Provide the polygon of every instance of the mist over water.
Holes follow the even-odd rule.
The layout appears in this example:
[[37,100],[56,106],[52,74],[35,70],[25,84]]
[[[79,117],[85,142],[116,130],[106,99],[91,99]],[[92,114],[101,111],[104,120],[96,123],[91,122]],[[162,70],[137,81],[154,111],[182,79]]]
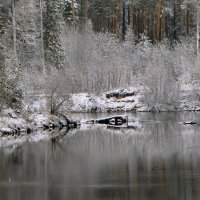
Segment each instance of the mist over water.
[[13,151],[3,147],[0,148],[0,199],[7,200],[15,199],[16,200],[48,200],[63,199],[77,200],[81,199],[94,200],[119,200],[123,199],[150,200],[163,200],[167,199],[182,200],[182,199],[195,200],[200,198],[200,126],[183,125],[181,122],[189,120],[198,120],[200,114],[196,113],[163,113],[159,114],[143,113],[130,115],[129,120],[137,119],[139,126],[132,130],[109,130],[102,126],[94,127],[82,130],[75,130],[62,137],[53,138],[49,140],[37,142],[26,142],[18,147]]

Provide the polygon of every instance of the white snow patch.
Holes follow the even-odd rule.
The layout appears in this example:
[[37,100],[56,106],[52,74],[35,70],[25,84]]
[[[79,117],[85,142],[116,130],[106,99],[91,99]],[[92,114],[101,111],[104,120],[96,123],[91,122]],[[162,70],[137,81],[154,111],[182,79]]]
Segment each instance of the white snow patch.
[[34,125],[39,128],[41,128],[45,126],[47,127],[51,127],[53,126],[57,127],[59,126],[60,118],[56,116],[48,114],[33,114],[29,117],[29,121]]
[[22,118],[15,118],[4,117],[0,118],[0,132],[5,133],[4,131],[6,131],[6,133],[12,133],[16,131],[25,132],[28,130],[26,129],[34,130],[34,126],[33,128],[27,121]]
[[19,116],[17,115],[16,111],[11,108],[5,108],[7,109],[3,109],[1,112],[2,115],[7,117],[16,118]]
[[38,94],[40,95],[32,94],[26,94],[24,95],[23,104],[23,111],[27,113],[42,113],[46,111],[47,105],[47,99],[45,94]]
[[[73,105],[71,109],[72,112],[96,112],[117,111],[129,111],[134,110],[141,107],[140,100],[141,97],[140,92],[140,88],[129,88],[127,89],[118,89],[105,93],[100,96],[99,96],[92,94],[85,93],[73,94],[72,97]],[[124,95],[132,93],[134,93],[134,95],[130,96],[118,97],[120,98],[114,97],[106,98],[106,94],[111,94],[113,93],[117,93],[120,95]]]

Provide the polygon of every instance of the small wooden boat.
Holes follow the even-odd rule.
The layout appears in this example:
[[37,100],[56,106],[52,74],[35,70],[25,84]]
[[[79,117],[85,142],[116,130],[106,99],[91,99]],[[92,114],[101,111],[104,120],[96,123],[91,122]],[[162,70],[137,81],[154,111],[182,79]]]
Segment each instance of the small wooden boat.
[[118,124],[118,126],[123,124],[126,123],[127,123],[128,119],[127,115],[126,117],[118,116],[114,116],[112,117],[111,117],[99,119],[86,121],[87,124],[97,124],[95,123],[100,124],[115,125],[117,126]]

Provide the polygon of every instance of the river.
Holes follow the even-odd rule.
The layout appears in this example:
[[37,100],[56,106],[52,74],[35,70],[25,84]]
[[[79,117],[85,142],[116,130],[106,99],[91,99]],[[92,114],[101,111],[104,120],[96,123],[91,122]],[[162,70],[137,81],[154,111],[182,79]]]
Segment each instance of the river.
[[[3,200],[126,200],[195,200],[200,199],[200,127],[197,125],[183,125],[182,121],[196,120],[200,119],[200,113],[186,112],[180,113],[138,113],[128,114],[130,122],[135,126],[135,129],[123,130],[111,130],[104,126],[84,126],[83,128],[71,131],[66,134],[37,142],[28,140],[17,146],[10,148],[1,146],[0,151],[0,199]],[[81,119],[87,119],[105,116],[105,114],[85,114],[81,115],[76,115]]]

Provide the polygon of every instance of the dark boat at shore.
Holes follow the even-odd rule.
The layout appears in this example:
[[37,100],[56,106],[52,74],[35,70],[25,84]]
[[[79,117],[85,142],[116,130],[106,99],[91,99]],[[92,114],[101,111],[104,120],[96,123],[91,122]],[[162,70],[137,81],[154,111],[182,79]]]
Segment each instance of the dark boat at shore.
[[112,116],[114,117],[110,117],[99,119],[86,121],[87,124],[103,124],[112,125],[119,126],[124,124],[128,122],[128,118],[126,115],[125,117],[121,116]]

